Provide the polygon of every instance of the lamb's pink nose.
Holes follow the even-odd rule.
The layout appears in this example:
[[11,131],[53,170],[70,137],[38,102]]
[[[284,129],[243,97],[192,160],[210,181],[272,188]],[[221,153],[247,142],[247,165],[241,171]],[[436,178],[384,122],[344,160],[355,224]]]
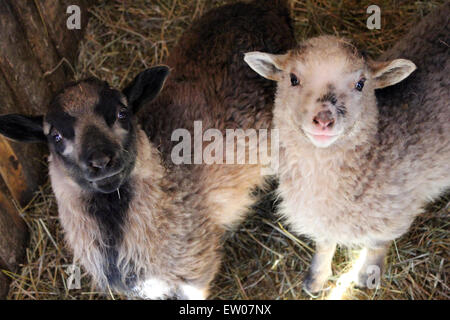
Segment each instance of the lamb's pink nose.
[[335,120],[333,116],[331,111],[327,110],[329,111],[320,111],[313,119],[313,123],[316,128],[321,130],[325,130],[327,128],[331,128],[334,124]]

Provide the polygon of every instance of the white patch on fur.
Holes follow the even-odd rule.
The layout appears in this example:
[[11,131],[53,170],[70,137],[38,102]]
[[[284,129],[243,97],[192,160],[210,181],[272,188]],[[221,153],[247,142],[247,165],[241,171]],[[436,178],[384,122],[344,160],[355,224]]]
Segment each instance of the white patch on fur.
[[120,137],[121,140],[126,139],[124,138],[128,135],[128,131],[123,128],[116,122],[114,125],[113,130],[114,130],[114,134]]
[[187,300],[205,300],[207,295],[206,292],[206,290],[202,289],[200,289],[191,285],[183,284],[185,285],[181,285],[181,291],[183,292],[183,296],[186,297]]
[[43,129],[44,135],[48,135],[50,131],[51,126],[50,125],[48,122],[44,121],[43,125]]
[[73,144],[69,143],[66,143],[66,145],[65,149],[62,154],[65,156],[71,155],[74,150],[74,148]]
[[153,300],[160,299],[164,299],[171,294],[171,288],[168,283],[157,278],[150,278],[138,286],[133,289],[133,290],[140,298]]

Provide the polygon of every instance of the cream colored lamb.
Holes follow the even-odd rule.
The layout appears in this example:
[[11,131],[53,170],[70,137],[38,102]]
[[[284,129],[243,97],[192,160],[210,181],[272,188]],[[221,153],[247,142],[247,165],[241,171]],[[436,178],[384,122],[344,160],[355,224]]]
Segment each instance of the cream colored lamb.
[[[310,236],[316,243],[316,252],[304,287],[311,292],[321,291],[331,273],[331,262],[337,245],[367,247],[367,256],[358,278],[358,285],[365,287],[370,275],[368,266],[378,266],[382,271],[385,256],[391,242],[406,232],[426,202],[438,196],[450,186],[450,108],[448,47],[439,39],[448,37],[448,25],[444,14],[436,12],[433,20],[429,18],[415,32],[400,43],[387,56],[389,61],[377,62],[369,60],[348,40],[331,36],[323,36],[307,40],[286,54],[276,55],[258,52],[246,53],[245,60],[254,70],[264,77],[278,82],[274,111],[274,127],[280,130],[280,146],[279,193],[282,199],[281,213],[296,233]],[[375,95],[375,89],[397,85],[379,91]],[[408,58],[416,62],[419,68],[411,61],[399,57]]]

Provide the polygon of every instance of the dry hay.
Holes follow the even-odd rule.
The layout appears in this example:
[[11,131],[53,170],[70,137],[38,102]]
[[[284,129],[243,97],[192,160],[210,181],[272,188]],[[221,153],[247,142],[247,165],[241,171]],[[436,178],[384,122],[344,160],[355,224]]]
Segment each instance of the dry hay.
[[[209,9],[231,1],[212,0],[199,0],[107,1],[103,0],[90,9],[91,17],[80,51],[80,55],[74,78],[78,79],[89,76],[99,77],[118,87],[122,87],[140,71],[165,60],[178,38],[194,19]],[[254,214],[234,232],[230,233],[224,245],[224,264],[213,285],[211,299],[307,299],[328,297],[329,289],[318,297],[311,297],[301,290],[302,281],[312,256],[313,248],[311,241],[291,235],[273,215],[274,205],[270,194],[253,209]],[[346,292],[345,299],[449,299],[449,273],[450,267],[448,259],[450,249],[449,230],[450,196],[448,195],[428,206],[426,212],[418,217],[409,232],[395,242],[390,251],[386,275],[380,288],[376,290],[360,290],[353,288]],[[352,38],[371,55],[375,57],[388,48],[400,38],[423,16],[445,0],[423,1],[293,0],[292,6],[297,38],[300,39],[326,33],[337,34]],[[62,231],[57,219],[57,209],[51,189],[49,184],[43,186],[29,206],[21,211],[31,231],[30,244],[26,254],[26,260],[17,274],[5,273],[13,279],[8,299],[116,299],[120,297],[111,293],[105,294],[96,292],[87,274],[82,274],[81,289],[68,290],[66,267],[73,262],[71,254],[63,240]],[[333,268],[334,276],[329,283],[329,288],[334,287],[338,276],[348,270],[356,253],[342,248],[335,257]],[[382,30],[368,30],[365,25],[367,6],[375,3],[381,7]]]

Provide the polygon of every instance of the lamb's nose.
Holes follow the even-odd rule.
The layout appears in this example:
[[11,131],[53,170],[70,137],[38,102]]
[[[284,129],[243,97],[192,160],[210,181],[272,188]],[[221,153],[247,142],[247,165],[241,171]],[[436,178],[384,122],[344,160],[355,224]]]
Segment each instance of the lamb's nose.
[[111,161],[111,157],[102,152],[94,152],[89,158],[88,163],[90,167],[98,169],[105,169],[110,162]]
[[331,111],[327,110],[328,111],[320,111],[313,119],[313,124],[318,128],[324,130],[322,129],[330,128],[332,127],[335,121],[335,120]]

